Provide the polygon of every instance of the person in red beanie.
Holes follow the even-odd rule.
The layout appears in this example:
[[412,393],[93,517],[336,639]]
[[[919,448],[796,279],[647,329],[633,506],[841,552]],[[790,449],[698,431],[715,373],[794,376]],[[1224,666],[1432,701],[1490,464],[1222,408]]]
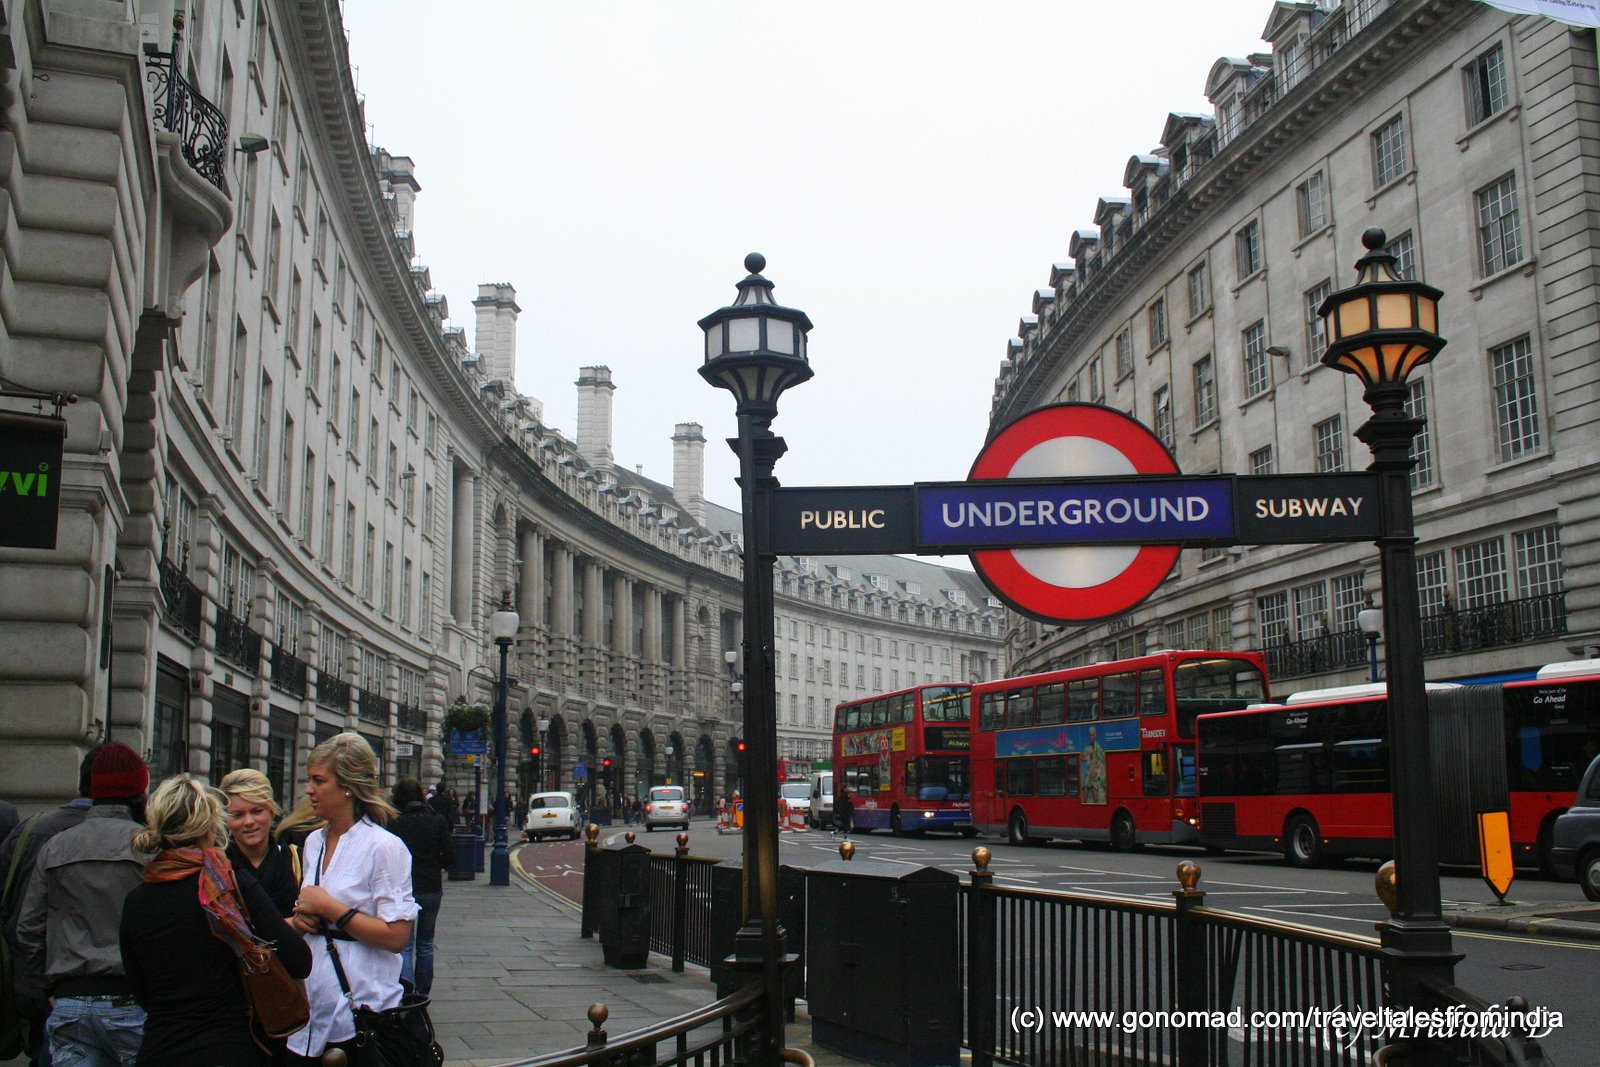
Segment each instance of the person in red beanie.
[[40,850],[18,914],[16,941],[32,966],[43,973],[54,1004],[45,1028],[52,1058],[56,1063],[135,1064],[146,1015],[135,1000],[122,963],[119,937],[123,902],[129,891],[141,884],[149,855],[135,851],[132,839],[142,828],[150,772],[140,756],[126,745],[111,742],[98,751],[90,769],[91,808],[82,822],[53,836]]

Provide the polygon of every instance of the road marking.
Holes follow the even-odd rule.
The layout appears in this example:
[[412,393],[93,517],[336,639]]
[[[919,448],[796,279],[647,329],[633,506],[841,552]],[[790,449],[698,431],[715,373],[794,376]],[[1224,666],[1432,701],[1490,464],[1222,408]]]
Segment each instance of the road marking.
[[1592,952],[1600,952],[1600,943],[1584,941],[1553,940],[1540,938],[1521,936],[1514,934],[1502,934],[1456,928],[1452,928],[1452,933],[1457,936],[1480,939],[1515,942],[1519,944],[1531,944],[1574,949]]

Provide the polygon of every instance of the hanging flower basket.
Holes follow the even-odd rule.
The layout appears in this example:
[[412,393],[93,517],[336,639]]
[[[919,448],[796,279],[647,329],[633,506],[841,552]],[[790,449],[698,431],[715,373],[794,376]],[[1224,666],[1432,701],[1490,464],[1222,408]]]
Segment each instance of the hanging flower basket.
[[452,731],[468,734],[484,730],[489,726],[491,712],[487,706],[480,704],[455,704],[446,709],[443,722],[443,726],[447,739]]

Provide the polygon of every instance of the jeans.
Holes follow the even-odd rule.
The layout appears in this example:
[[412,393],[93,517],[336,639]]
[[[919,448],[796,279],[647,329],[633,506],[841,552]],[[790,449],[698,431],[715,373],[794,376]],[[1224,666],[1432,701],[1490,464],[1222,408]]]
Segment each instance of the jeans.
[[431,990],[434,971],[434,936],[437,919],[442,903],[442,891],[434,892],[414,893],[414,898],[421,908],[412,926],[411,937],[403,953],[401,977],[412,983],[418,992],[425,995]]
[[118,1004],[107,998],[83,998],[62,996],[57,998],[46,1027],[53,1067],[134,1067],[141,1041],[146,1012],[135,1003]]

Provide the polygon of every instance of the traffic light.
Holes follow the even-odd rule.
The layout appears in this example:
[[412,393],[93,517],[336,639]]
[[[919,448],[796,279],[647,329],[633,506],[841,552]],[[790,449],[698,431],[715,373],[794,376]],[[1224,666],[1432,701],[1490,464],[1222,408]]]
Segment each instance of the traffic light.
[[602,780],[609,792],[613,790],[612,774],[613,760],[608,757],[602,759]]
[[529,747],[530,761],[532,765],[532,779],[535,791],[543,790],[542,759],[542,749],[540,745],[534,744]]

